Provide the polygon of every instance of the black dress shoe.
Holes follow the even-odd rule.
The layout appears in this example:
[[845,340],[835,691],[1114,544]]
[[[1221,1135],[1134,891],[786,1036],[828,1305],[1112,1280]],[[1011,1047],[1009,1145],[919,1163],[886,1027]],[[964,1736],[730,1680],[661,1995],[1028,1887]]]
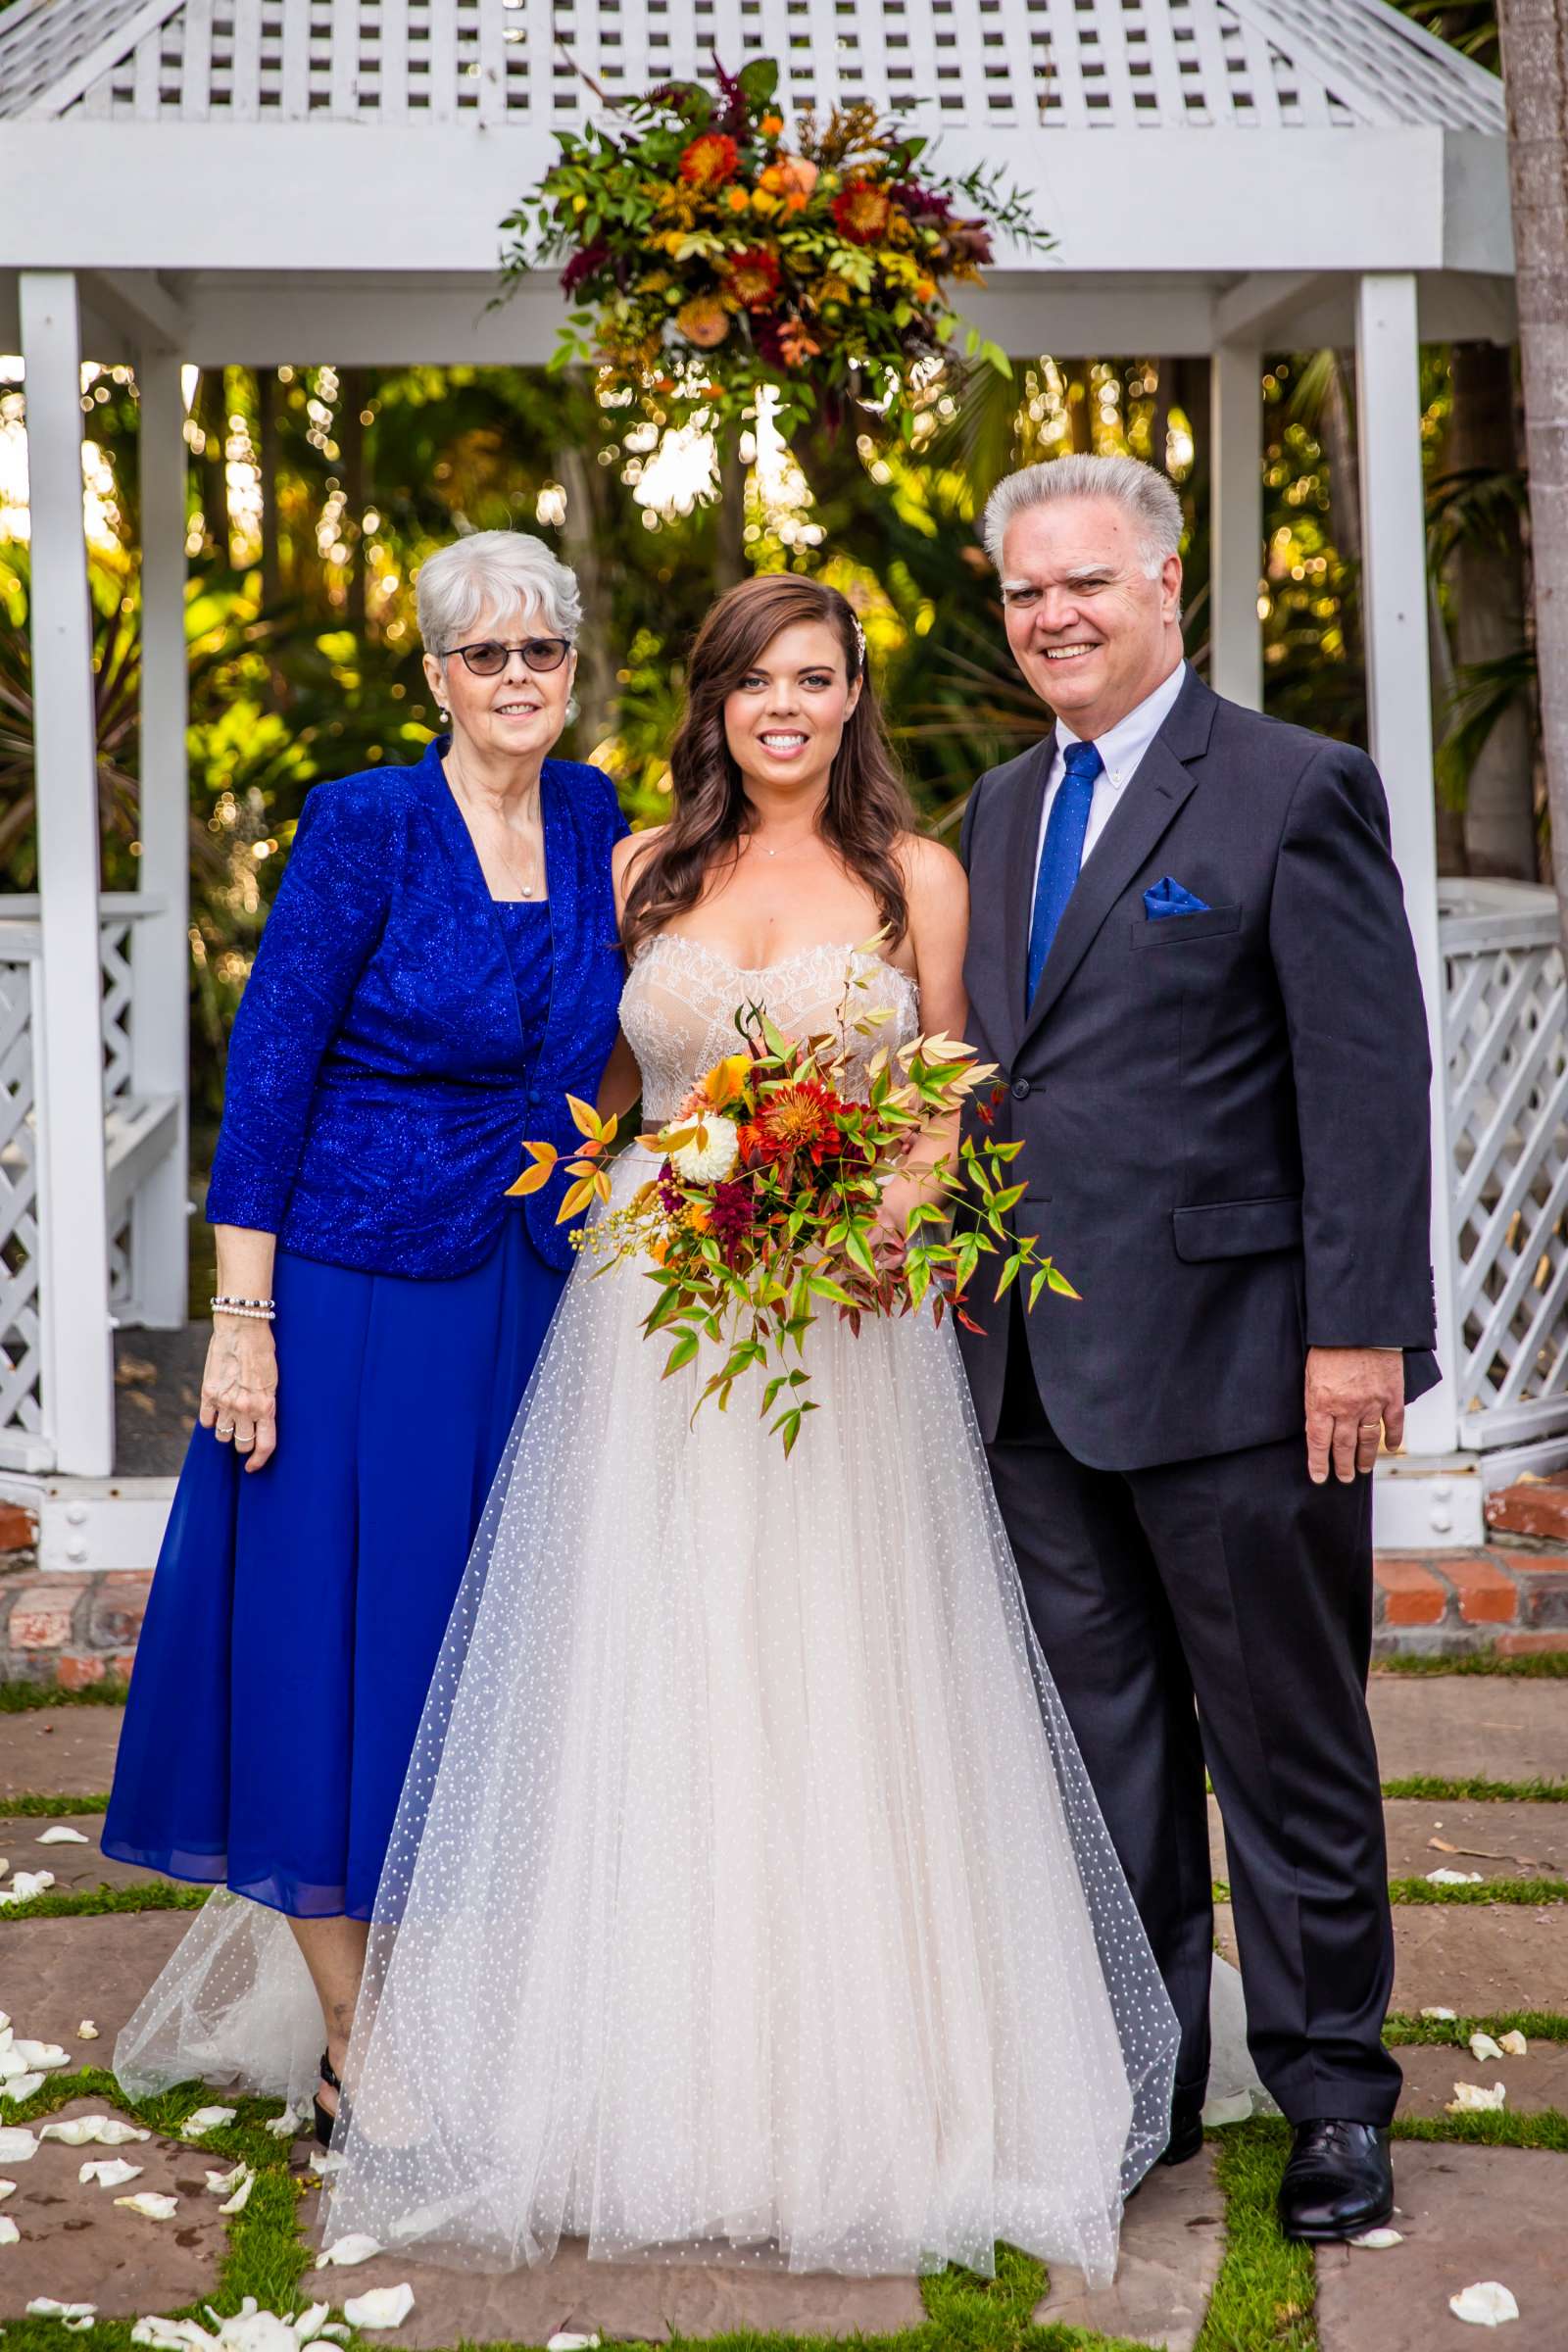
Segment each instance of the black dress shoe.
[[1157,2161],[1162,2165],[1175,2166],[1188,2162],[1197,2156],[1202,2148],[1204,2135],[1201,2115],[1201,2101],[1194,2102],[1179,2099],[1173,2102],[1169,2140]]
[[1303,2242],[1329,2242],[1347,2239],[1387,2224],[1394,2209],[1394,2183],[1387,2130],[1351,2120],[1314,2119],[1295,2126],[1293,2149],[1279,2189],[1279,2217],[1286,2237]]

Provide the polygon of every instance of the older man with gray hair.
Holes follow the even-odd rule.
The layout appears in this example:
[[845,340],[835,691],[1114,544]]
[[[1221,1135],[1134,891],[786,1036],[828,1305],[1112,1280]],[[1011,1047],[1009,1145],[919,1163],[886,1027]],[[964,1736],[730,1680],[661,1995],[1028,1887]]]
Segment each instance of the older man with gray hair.
[[1365,754],[1223,701],[1184,662],[1180,505],[1168,481],[1137,460],[1073,457],[1024,468],[997,486],[984,516],[1012,658],[1056,723],[1038,745],[979,779],[961,835],[974,916],[965,973],[975,1044],[1004,1073],[995,1130],[1023,1142],[1021,1219],[1081,1290],[1082,1300],[1028,1318],[1017,1298],[963,1340],[977,1414],[1032,1615],[1183,2027],[1168,2163],[1198,2152],[1207,2071],[1211,1915],[1205,1763],[1222,1810],[1253,2061],[1296,2132],[1280,2198],[1286,2231],[1307,2241],[1348,2237],[1386,2221],[1394,2203],[1387,2135],[1401,2078],[1380,2035],[1394,1970],[1379,1779],[1364,1693],[1371,1626],[1371,1472],[1381,1443],[1400,1444],[1404,1402],[1437,1381],[1429,1268],[1428,1032],[1380,780]]

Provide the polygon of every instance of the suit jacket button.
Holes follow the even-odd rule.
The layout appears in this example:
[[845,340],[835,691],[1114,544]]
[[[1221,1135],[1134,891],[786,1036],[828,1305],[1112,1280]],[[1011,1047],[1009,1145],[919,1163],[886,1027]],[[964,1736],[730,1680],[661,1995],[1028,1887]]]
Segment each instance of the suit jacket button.
[[1030,1082],[1025,1078],[1019,1078],[1013,1084],[1011,1090],[1012,1095],[1015,1100],[1021,1101],[1027,1098],[1031,1091]]

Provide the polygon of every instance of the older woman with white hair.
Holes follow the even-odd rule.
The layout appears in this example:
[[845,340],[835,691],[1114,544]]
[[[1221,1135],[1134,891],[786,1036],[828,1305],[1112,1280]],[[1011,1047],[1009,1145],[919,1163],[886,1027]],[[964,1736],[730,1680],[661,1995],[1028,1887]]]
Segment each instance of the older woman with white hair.
[[[206,1208],[216,1228],[218,1279],[200,1410],[150,1597],[102,1846],[117,1858],[220,1886],[286,1917],[319,2002],[325,2041],[315,2090],[318,2133],[328,2137],[376,1886],[427,1687],[483,1503],[571,1260],[570,1232],[556,1224],[561,1186],[511,1201],[524,1136],[569,1142],[564,1097],[593,1098],[615,1036],[620,978],[610,852],[626,827],[603,772],[548,757],[567,721],[580,615],[575,578],[538,539],[498,530],[468,536],[426,560],[416,581],[425,672],[450,726],[416,762],[318,784],[309,795],[232,1033],[223,1118]],[[213,1999],[237,1987],[194,1952],[175,1956],[116,2048],[122,2078],[141,2083],[213,2070]]]

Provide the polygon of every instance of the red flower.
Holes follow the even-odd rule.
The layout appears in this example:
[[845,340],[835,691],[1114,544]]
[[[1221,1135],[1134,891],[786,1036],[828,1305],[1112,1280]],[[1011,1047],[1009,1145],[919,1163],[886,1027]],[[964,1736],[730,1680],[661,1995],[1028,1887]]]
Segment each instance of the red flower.
[[833,199],[832,210],[835,220],[842,233],[852,242],[864,245],[876,244],[886,232],[892,213],[891,201],[885,189],[873,182],[858,179],[850,181]]
[[580,250],[571,257],[561,273],[560,282],[562,288],[568,296],[572,295],[589,279],[596,274],[609,257],[609,247],[602,239]]
[[679,158],[680,176],[689,184],[702,189],[717,188],[733,177],[739,163],[739,151],[736,141],[725,133],[710,131],[702,134],[690,143]]
[[750,1141],[760,1160],[778,1160],[806,1151],[818,1167],[827,1152],[842,1144],[838,1122],[847,1107],[830,1090],[812,1080],[792,1080],[767,1094],[760,1104],[754,1122],[742,1135]]
[[729,292],[750,311],[764,311],[772,307],[779,283],[780,270],[776,256],[763,248],[754,248],[729,257],[723,267]]

